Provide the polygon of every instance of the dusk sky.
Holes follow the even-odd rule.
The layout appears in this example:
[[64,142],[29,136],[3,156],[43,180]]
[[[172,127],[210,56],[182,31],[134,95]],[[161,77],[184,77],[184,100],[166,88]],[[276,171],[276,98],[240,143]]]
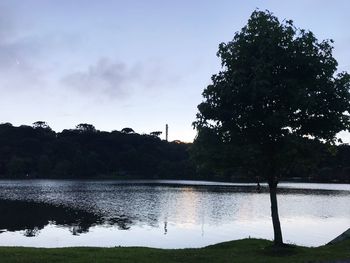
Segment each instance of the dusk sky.
[[[282,1],[257,0],[225,1],[182,1],[148,0],[140,1],[34,0],[0,0],[0,122],[9,122],[16,126],[23,124],[29,125],[38,120],[46,121],[55,131],[72,128],[81,123],[90,123],[100,130],[110,131],[130,127],[140,134],[165,129],[165,124],[169,123],[169,140],[193,141],[195,134],[191,124],[195,119],[198,104],[202,101],[201,93],[210,82],[211,75],[220,71],[220,61],[216,56],[219,43],[230,41],[235,33],[245,25],[250,15],[256,8],[270,10],[280,19],[292,19],[297,27],[311,30],[319,40],[330,38],[334,40],[334,57],[339,61],[338,71],[350,71],[350,0],[322,0]],[[346,133],[341,135],[345,142],[350,142],[350,136]]]

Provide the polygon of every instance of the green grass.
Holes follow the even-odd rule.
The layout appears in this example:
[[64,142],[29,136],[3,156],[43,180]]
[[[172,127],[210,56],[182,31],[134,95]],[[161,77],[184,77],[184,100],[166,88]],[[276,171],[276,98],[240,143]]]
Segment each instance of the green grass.
[[331,262],[337,260],[341,260],[350,259],[350,240],[344,241],[335,245],[312,248],[294,246],[290,246],[283,248],[274,248],[271,241],[257,239],[243,239],[245,240],[232,241],[197,249],[159,249],[139,247],[97,248],[57,248],[53,249],[35,248],[13,247],[0,247],[0,263],[13,262],[24,263],[39,263],[43,262],[48,263],[62,262],[66,263],[71,262],[89,262],[93,263],[98,262],[148,262],[153,263],[162,262]]

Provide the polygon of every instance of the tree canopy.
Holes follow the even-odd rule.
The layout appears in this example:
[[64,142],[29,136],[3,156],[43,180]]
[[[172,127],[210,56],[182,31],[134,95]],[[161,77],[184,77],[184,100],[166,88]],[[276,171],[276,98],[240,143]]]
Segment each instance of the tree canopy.
[[108,132],[96,130],[92,124],[80,124],[74,129],[68,129],[58,132],[37,125],[33,127],[24,125],[17,127],[7,124],[0,124],[0,178],[104,178],[137,179],[156,179],[160,178],[175,179],[193,178],[193,169],[188,157],[188,143],[167,142],[156,137],[148,135],[141,135],[133,133],[127,134],[117,131]]
[[136,133],[135,132],[132,128],[126,127],[122,129],[121,132],[124,133],[128,134],[132,133]]
[[150,135],[152,136],[159,137],[162,133],[162,131],[153,131],[155,132],[151,132]]
[[82,132],[96,132],[96,128],[91,124],[83,123],[79,124],[76,127],[76,129]]
[[234,35],[233,40],[219,45],[218,57],[221,59],[222,69],[219,73],[212,76],[212,82],[203,92],[203,101],[198,107],[197,120],[193,123],[198,132],[194,145],[194,155],[199,165],[208,165],[222,169],[232,168],[243,169],[248,173],[265,178],[269,184],[273,209],[272,214],[275,232],[275,243],[282,243],[281,233],[275,227],[279,228],[276,194],[278,179],[289,172],[291,166],[298,160],[314,157],[315,149],[322,143],[335,143],[337,133],[350,127],[350,92],[350,75],[345,72],[337,73],[337,63],[332,54],[332,40],[318,41],[312,32],[296,28],[291,20],[280,21],[271,12],[255,10],[245,26]]
[[35,128],[50,129],[51,129],[48,124],[44,121],[37,121],[33,123],[33,127]]

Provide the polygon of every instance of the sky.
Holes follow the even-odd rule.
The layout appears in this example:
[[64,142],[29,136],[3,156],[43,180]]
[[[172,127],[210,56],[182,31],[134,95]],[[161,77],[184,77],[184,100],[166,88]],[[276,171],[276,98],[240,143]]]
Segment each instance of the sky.
[[[140,1],[98,0],[93,1],[79,0],[0,0],[0,123],[9,122],[15,125],[29,125],[38,120],[45,121],[56,131],[73,128],[80,123],[90,123],[100,130],[110,131],[130,127],[139,133],[149,133],[153,131],[164,131],[160,138],[164,138],[165,123],[169,125],[169,140],[192,141],[196,134],[192,127],[203,90],[210,82],[211,76],[220,70],[220,61],[216,56],[219,43],[231,41],[235,33],[241,29],[255,9],[269,10],[281,20],[292,19],[297,27],[311,30],[319,40],[334,39],[334,56],[339,63],[338,70],[350,72],[350,0],[295,0],[291,1],[269,0],[215,0],[186,0],[148,0]],[[346,142],[350,142],[349,133],[340,133],[341,138]]]

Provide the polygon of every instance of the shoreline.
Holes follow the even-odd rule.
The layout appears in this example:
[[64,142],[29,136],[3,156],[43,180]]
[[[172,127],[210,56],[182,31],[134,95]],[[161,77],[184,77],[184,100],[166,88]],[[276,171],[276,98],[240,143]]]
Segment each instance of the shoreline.
[[[250,180],[237,180],[235,181],[221,180],[200,179],[202,178],[195,179],[191,178],[192,179],[183,179],[161,178],[136,178],[128,177],[124,178],[106,177],[79,178],[73,177],[62,178],[48,177],[38,178],[40,177],[30,178],[12,178],[0,177],[0,182],[5,181],[38,181],[42,180],[65,181],[108,181],[131,182],[155,182],[153,183],[162,182],[190,182],[191,184],[196,183],[208,183],[208,185],[212,184],[212,185],[216,184],[220,185],[221,184],[253,185],[257,185],[257,182]],[[310,181],[304,180],[280,180],[278,184],[292,183],[317,184],[333,184],[337,185],[339,184],[350,185],[350,183],[346,182],[334,181],[314,181],[308,180]],[[266,185],[268,183],[262,180],[259,184]]]

